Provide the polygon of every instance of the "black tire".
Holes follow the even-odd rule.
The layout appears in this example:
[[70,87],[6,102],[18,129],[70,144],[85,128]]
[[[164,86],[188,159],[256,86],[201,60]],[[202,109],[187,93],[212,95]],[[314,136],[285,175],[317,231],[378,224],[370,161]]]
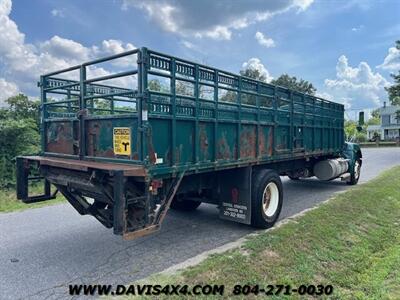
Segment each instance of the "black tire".
[[355,168],[359,167],[358,168],[358,172],[352,172],[351,175],[350,180],[346,182],[349,185],[356,185],[358,182],[360,177],[361,171],[361,167],[362,163],[361,159],[357,159],[355,164]]
[[171,209],[181,211],[193,211],[197,209],[200,205],[201,203],[200,201],[188,200],[178,200],[176,197],[172,202],[170,206]]
[[[278,219],[282,207],[283,199],[283,189],[282,185],[281,180],[277,172],[273,170],[263,170],[258,172],[257,172],[253,178],[252,189],[252,197],[251,226],[259,228],[269,228],[273,226]],[[272,193],[278,196],[272,203],[271,191],[269,195],[270,195],[267,206],[268,207],[272,205],[277,208],[272,210],[270,215],[266,215],[264,208],[263,203],[265,204],[264,197],[265,196],[264,192],[267,187],[269,183],[275,183],[269,187],[268,190],[272,187],[275,192]],[[276,186],[277,192],[275,189]]]
[[288,175],[289,179],[296,181],[300,180],[300,178],[299,177],[295,177]]

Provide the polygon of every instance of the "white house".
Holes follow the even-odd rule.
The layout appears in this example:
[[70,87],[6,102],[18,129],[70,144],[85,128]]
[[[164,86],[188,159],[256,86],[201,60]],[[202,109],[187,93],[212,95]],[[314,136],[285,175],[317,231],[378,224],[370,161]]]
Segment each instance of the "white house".
[[381,125],[369,125],[367,128],[367,135],[368,139],[373,139],[375,134],[379,134],[381,140],[395,140],[400,138],[400,106],[387,106],[384,102],[384,106],[380,110],[380,117]]

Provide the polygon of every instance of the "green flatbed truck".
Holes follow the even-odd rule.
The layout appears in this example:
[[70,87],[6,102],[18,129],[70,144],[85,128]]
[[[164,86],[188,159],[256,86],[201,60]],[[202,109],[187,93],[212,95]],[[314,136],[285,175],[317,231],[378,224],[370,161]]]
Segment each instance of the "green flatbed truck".
[[[196,209],[202,202],[218,205],[221,218],[263,228],[271,227],[277,221],[282,205],[283,194],[280,176],[288,176],[293,180],[314,175],[323,180],[341,178],[349,184],[357,184],[363,156],[357,144],[345,143],[343,127],[344,119],[343,105],[312,96],[147,49],[140,48],[41,76],[39,84],[41,92],[41,153],[36,156],[17,157],[17,197],[27,203],[49,200],[59,191],[81,215],[92,215],[108,228],[113,228],[114,233],[129,240],[158,230],[169,208],[187,211]],[[33,197],[29,193],[29,182],[35,169],[44,182],[44,193]],[[115,73],[106,72],[104,67],[120,66],[122,70]]]

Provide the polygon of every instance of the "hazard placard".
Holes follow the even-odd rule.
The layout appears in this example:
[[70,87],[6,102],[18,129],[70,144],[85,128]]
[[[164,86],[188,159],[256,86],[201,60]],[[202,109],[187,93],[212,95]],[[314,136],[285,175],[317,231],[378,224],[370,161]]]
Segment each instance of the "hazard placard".
[[131,153],[131,131],[129,127],[117,127],[113,128],[113,143],[114,153],[117,155],[128,155],[128,157]]

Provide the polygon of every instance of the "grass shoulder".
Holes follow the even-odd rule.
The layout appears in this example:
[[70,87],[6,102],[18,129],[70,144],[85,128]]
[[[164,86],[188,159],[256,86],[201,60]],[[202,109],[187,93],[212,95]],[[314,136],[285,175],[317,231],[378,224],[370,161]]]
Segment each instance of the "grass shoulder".
[[[295,286],[315,284],[331,285],[335,288],[331,299],[400,299],[400,216],[400,167],[395,167],[367,183],[357,186],[337,195],[329,201],[281,226],[249,237],[242,246],[224,253],[213,255],[194,267],[190,267],[172,275],[156,275],[145,280],[157,284],[185,284],[192,286],[199,284],[225,284],[225,295],[231,291],[236,284],[244,284],[265,286],[269,284],[281,284]],[[271,297],[278,299],[304,298],[305,297],[293,294],[289,296],[280,295]]]
[[[23,210],[32,208],[36,208],[61,203],[65,201],[64,197],[60,194],[57,195],[56,199],[30,204],[26,204],[16,198],[16,191],[13,189],[0,189],[0,213],[3,213]],[[33,195],[37,195],[43,192],[43,185],[38,184],[32,187],[30,191]]]

